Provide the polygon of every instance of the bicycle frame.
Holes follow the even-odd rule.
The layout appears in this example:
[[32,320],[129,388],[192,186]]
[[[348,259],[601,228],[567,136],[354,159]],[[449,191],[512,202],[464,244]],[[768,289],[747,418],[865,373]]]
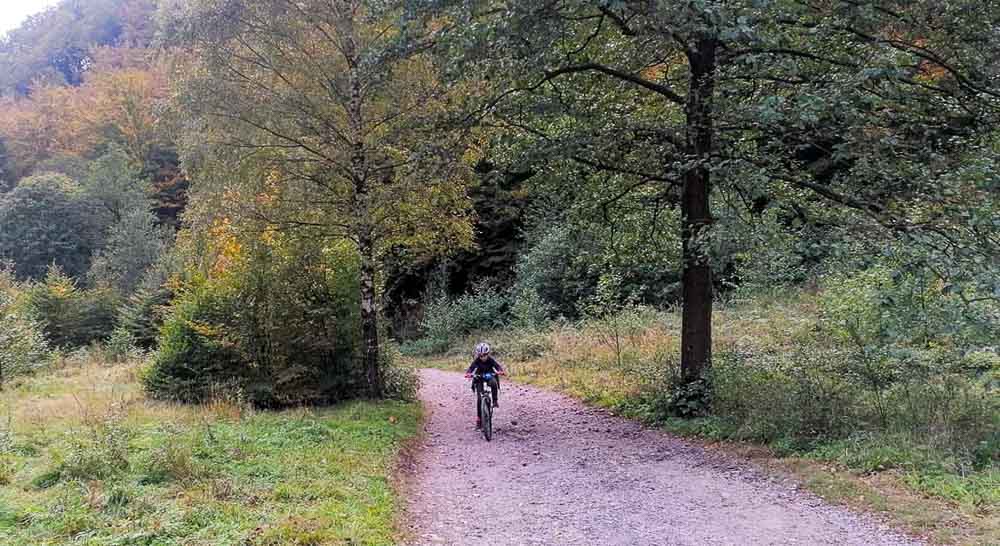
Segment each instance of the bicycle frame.
[[477,413],[480,419],[481,430],[487,442],[492,440],[492,423],[493,403],[491,391],[487,387],[486,382],[494,376],[488,373],[485,377],[478,375],[474,377],[476,389],[477,403]]

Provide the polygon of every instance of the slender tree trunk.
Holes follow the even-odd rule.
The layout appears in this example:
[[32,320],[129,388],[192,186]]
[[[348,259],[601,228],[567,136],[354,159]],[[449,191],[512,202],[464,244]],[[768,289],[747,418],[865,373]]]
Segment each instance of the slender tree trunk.
[[712,123],[716,60],[716,39],[704,37],[698,39],[693,50],[688,55],[691,74],[691,81],[687,99],[687,128],[686,143],[688,156],[695,162],[685,175],[682,200],[683,289],[682,339],[681,371],[684,382],[696,381],[711,364],[712,273],[706,238],[711,223],[710,202],[711,184],[708,163],[712,146],[713,128]]
[[361,261],[360,281],[362,337],[364,348],[364,365],[371,397],[380,397],[383,393],[379,361],[378,314],[375,285],[376,269],[374,259],[374,246],[370,237],[363,235],[359,246]]
[[[356,237],[361,261],[360,276],[360,287],[361,327],[363,350],[363,363],[368,385],[369,395],[374,398],[382,397],[383,392],[379,367],[378,311],[376,303],[376,287],[375,240],[369,220],[370,202],[365,144],[363,131],[364,123],[362,104],[361,83],[358,78],[357,69],[352,59],[350,78],[350,100],[348,106],[348,114],[352,139],[351,173],[355,187],[354,196],[354,211],[356,215]],[[344,53],[353,59],[355,52],[354,40],[350,40]]]

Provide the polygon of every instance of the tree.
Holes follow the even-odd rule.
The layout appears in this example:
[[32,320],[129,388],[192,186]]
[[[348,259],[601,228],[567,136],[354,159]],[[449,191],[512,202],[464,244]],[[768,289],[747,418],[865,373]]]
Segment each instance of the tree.
[[17,277],[39,279],[45,276],[50,264],[56,264],[69,275],[78,276],[84,273],[100,238],[100,226],[95,223],[95,208],[76,184],[65,176],[54,174],[45,174],[22,179],[14,190],[0,196],[0,259],[13,261]]
[[89,0],[85,1],[63,0],[54,6],[31,17],[19,27],[0,37],[0,96],[18,95],[23,96],[31,94],[38,83],[58,85],[79,85],[84,81],[86,72],[93,64],[93,47],[123,44],[134,47],[149,47],[153,36],[152,21],[156,6],[149,0]]
[[0,140],[0,193],[6,192],[13,188],[15,180],[13,180],[11,171],[13,170],[4,141],[1,137]]
[[5,139],[10,158],[17,169],[12,171],[11,177],[16,179],[39,171],[46,160],[67,156],[90,159],[100,154],[109,143],[123,149],[134,163],[144,166],[146,162],[155,162],[161,149],[172,147],[162,120],[164,110],[158,107],[167,100],[166,64],[155,60],[151,54],[126,50],[122,53],[123,59],[109,60],[105,49],[100,49],[97,63],[88,69],[86,79],[77,86],[51,85],[37,85],[30,96],[0,100],[0,134]]
[[0,133],[5,139],[9,156],[14,165],[13,176],[15,180],[33,173],[41,162],[63,155],[83,157],[91,153],[101,140],[101,136],[93,126],[93,103],[89,96],[78,89],[59,86],[43,86],[37,88],[31,98],[7,99],[0,102]]
[[103,216],[109,219],[105,225],[121,223],[126,216],[136,211],[148,210],[152,208],[152,203],[149,198],[150,189],[148,183],[141,178],[139,165],[120,147],[112,145],[108,151],[89,165],[87,175],[81,180],[81,188],[101,209]]
[[166,133],[161,122],[162,113],[158,106],[165,103],[167,97],[166,68],[164,63],[146,59],[142,66],[99,70],[89,75],[86,85],[94,96],[94,107],[95,125],[103,129],[113,141],[120,144],[134,162],[144,162],[148,160],[155,147],[167,145]]
[[[943,245],[961,227],[943,210],[982,198],[984,189],[967,183],[968,194],[957,196],[945,176],[956,151],[974,148],[997,117],[996,55],[1000,45],[992,28],[997,4],[970,0],[950,3],[944,10],[938,2],[880,2],[847,0],[807,3],[794,1],[524,2],[513,0],[478,4],[451,2],[413,2],[425,10],[429,5],[450,8],[450,55],[466,60],[453,65],[454,76],[490,80],[502,92],[486,101],[480,115],[484,122],[519,132],[531,141],[532,154],[540,164],[555,161],[606,174],[622,195],[653,187],[680,211],[683,299],[681,366],[684,381],[697,381],[711,362],[712,242],[726,236],[713,227],[712,201],[743,202],[749,210],[780,206],[797,215],[827,217],[831,205],[842,210],[837,220],[861,225],[870,235],[921,234]],[[927,202],[951,202],[928,214]]]
[[170,234],[158,225],[156,217],[148,208],[141,206],[124,212],[123,216],[109,228],[104,247],[95,256],[88,274],[92,284],[114,287],[120,294],[127,296],[133,293],[139,286],[149,268],[155,264],[169,247],[170,241]]
[[459,159],[462,149],[456,136],[427,122],[435,114],[448,110],[449,90],[438,81],[437,70],[427,52],[435,34],[429,20],[415,17],[399,23],[397,6],[349,0],[292,2],[288,0],[246,1],[201,0],[193,3],[171,24],[190,48],[195,64],[188,68],[183,105],[197,116],[189,126],[182,156],[197,178],[193,187],[196,196],[214,192],[221,207],[213,216],[229,215],[261,230],[283,230],[330,241],[349,239],[361,257],[359,292],[364,363],[371,395],[380,395],[378,280],[383,258],[391,248],[396,256],[415,256],[445,252],[468,244],[471,238],[464,184],[467,169]]
[[49,357],[48,344],[40,326],[34,318],[23,312],[17,302],[18,297],[23,287],[15,280],[12,272],[5,266],[0,266],[0,390],[4,389],[4,382],[19,374],[29,373],[44,363]]
[[116,310],[120,302],[118,295],[113,291],[103,288],[88,290],[80,289],[76,281],[61,271],[58,266],[51,266],[43,281],[31,284],[25,291],[25,305],[31,316],[36,317],[43,327],[46,338],[55,346],[63,348],[73,348],[85,346],[108,337],[114,329]]

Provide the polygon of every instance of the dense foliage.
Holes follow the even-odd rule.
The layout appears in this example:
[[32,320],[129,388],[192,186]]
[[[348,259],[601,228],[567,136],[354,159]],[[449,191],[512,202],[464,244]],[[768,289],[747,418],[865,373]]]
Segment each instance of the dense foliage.
[[96,208],[77,184],[65,176],[53,174],[44,174],[23,179],[13,191],[0,195],[0,258],[12,261],[18,277],[40,279],[45,275],[50,265],[55,264],[72,276],[78,276],[86,271],[89,261],[99,242],[100,224],[96,221]]
[[[326,403],[352,397],[365,390],[364,370],[359,355],[360,312],[356,298],[358,257],[345,247],[332,254],[315,246],[303,248],[285,237],[259,244],[229,266],[225,274],[190,284],[180,295],[162,329],[159,349],[145,377],[145,385],[155,397],[198,403],[216,397],[237,395],[258,406],[271,406]],[[393,381],[385,394],[392,396],[412,395],[409,384]],[[396,374],[392,362],[383,361],[383,374]]]
[[57,268],[52,267],[43,281],[29,285],[24,292],[25,306],[29,313],[40,321],[47,338],[54,346],[69,349],[85,346],[103,339],[113,330],[119,298],[115,292],[102,288],[85,289],[78,286],[77,282]]
[[0,269],[0,388],[13,377],[28,374],[45,364],[49,357],[49,346],[40,324],[24,307],[18,300],[21,288],[14,278],[13,273],[5,269]]

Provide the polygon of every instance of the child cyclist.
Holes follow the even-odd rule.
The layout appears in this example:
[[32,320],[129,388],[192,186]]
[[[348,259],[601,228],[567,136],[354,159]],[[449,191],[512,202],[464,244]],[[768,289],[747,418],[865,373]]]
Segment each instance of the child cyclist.
[[[475,392],[478,382],[483,381],[483,375],[487,373],[494,374],[487,382],[491,390],[494,408],[498,408],[498,394],[499,386],[498,375],[505,375],[505,369],[491,355],[491,347],[486,343],[479,343],[475,348],[474,355],[474,359],[466,371],[465,377],[473,379],[472,387]],[[481,415],[478,413],[482,410],[476,400],[477,414],[477,418],[476,425],[478,429],[481,425]]]

